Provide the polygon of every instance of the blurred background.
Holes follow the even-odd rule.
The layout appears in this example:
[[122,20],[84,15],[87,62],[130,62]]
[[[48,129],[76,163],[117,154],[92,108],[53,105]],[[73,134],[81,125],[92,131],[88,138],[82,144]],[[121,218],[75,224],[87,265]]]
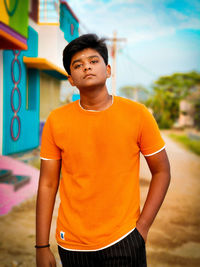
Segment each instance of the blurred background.
[[[110,94],[122,96],[145,104],[153,114],[161,130],[169,157],[172,171],[172,182],[164,204],[150,232],[147,247],[148,266],[159,267],[200,266],[200,187],[199,183],[200,171],[200,19],[200,0],[74,0],[0,0],[0,193],[0,266],[35,266],[35,198],[38,184],[40,161],[39,155],[42,129],[49,114],[53,109],[79,99],[79,91],[70,85],[62,63],[62,52],[67,43],[85,33],[94,33],[106,39],[109,52],[109,63],[112,68],[112,77],[106,82]],[[143,205],[148,189],[150,174],[143,158],[141,158],[141,206]],[[60,265],[54,235],[55,223],[59,200],[58,198],[53,219],[51,241],[53,250]]]

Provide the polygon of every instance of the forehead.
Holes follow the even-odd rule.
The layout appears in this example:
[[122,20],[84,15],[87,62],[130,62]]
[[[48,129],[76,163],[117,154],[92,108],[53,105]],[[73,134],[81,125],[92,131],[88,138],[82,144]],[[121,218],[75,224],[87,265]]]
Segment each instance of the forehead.
[[74,60],[81,60],[92,56],[96,56],[101,57],[101,55],[94,49],[90,48],[86,48],[86,49],[80,51],[76,53],[72,56],[71,62],[72,64]]

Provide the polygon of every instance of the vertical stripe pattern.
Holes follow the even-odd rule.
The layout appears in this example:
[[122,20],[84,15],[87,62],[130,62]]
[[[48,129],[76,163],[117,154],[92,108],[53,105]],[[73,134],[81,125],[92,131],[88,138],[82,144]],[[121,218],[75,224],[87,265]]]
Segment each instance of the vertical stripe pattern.
[[147,267],[146,258],[145,242],[140,234],[136,228],[126,237],[114,245],[102,250],[94,251],[83,252],[77,251],[72,251],[66,250],[58,246],[58,249],[62,264],[63,267]]

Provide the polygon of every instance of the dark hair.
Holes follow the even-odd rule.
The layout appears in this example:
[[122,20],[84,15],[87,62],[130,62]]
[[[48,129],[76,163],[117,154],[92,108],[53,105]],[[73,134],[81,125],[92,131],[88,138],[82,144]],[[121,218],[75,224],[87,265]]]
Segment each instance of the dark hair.
[[64,67],[68,74],[71,74],[70,69],[71,60],[74,54],[87,48],[91,48],[97,51],[102,57],[103,58],[106,65],[108,64],[108,51],[107,47],[105,43],[105,39],[103,38],[100,39],[96,34],[85,34],[73,40],[64,48],[63,53],[63,63]]

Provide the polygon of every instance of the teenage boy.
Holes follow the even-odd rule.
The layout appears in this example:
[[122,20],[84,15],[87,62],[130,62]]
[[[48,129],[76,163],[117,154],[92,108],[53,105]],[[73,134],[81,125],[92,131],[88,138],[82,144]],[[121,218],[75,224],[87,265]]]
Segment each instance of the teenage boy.
[[[63,60],[64,66],[69,75],[68,79],[72,86],[76,86],[80,92],[80,100],[74,102],[52,111],[45,124],[42,137],[41,156],[41,170],[37,201],[36,240],[36,258],[38,267],[56,266],[54,257],[49,247],[49,233],[56,194],[59,185],[61,201],[58,214],[56,236],[60,256],[63,266],[85,267],[102,266],[124,267],[129,266],[146,267],[145,243],[149,229],[164,199],[170,180],[170,169],[164,142],[160,135],[159,130],[155,121],[144,105],[132,101],[121,97],[109,95],[106,85],[106,80],[111,76],[111,68],[108,64],[108,52],[104,41],[93,34],[87,34],[79,37],[67,45],[63,52]],[[144,155],[150,169],[152,177],[146,201],[141,213],[140,210],[139,183],[139,164],[140,152]],[[62,166],[62,178],[59,177]]]

